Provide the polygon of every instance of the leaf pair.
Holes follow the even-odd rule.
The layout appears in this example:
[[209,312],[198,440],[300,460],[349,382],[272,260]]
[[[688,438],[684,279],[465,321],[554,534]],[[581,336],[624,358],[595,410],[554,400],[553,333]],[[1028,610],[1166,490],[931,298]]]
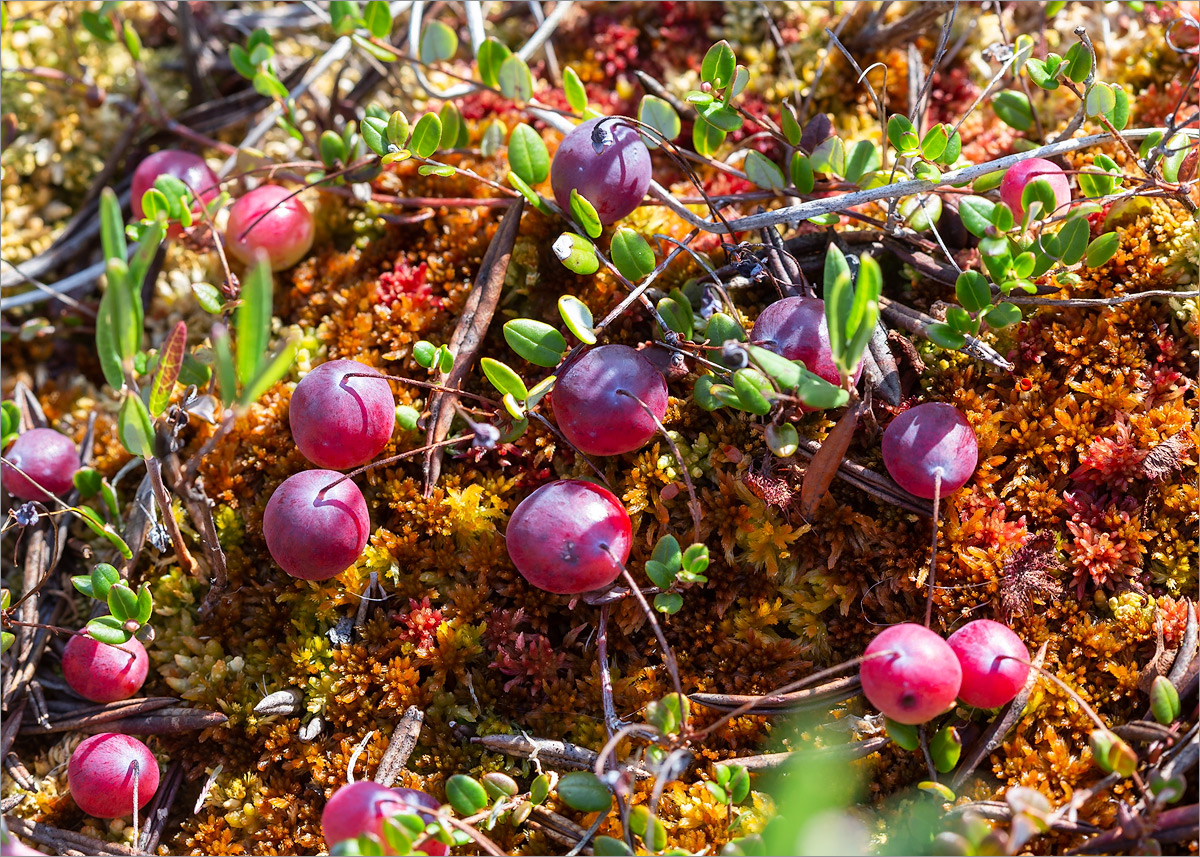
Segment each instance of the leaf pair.
[[879,300],[882,289],[882,272],[875,260],[868,254],[861,255],[857,280],[852,286],[849,266],[843,253],[835,244],[830,244],[826,257],[824,274],[826,319],[833,361],[845,383],[854,375],[877,322],[879,314]]

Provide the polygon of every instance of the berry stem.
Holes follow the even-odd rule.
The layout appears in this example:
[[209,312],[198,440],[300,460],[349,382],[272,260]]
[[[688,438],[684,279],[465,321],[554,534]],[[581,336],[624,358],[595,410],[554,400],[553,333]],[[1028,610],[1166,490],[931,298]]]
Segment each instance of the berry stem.
[[684,697],[676,660],[673,652],[667,641],[653,610],[628,570],[607,545],[600,546],[620,568],[622,576],[647,618],[662,650],[662,657],[670,675],[673,686],[681,701]]
[[474,432],[461,436],[430,444],[364,465],[343,475],[338,479],[321,489],[318,495],[322,500],[325,493],[342,482],[360,475],[364,472],[424,453],[429,450],[461,443],[475,439]]
[[401,376],[386,375],[367,373],[347,373],[342,379],[355,378],[382,378],[438,392],[442,392],[472,399],[498,409],[502,406],[500,402],[484,396],[478,395],[431,382],[422,381]]
[[133,788],[132,792],[133,840],[135,844],[139,841],[139,798],[140,766],[139,761],[135,759],[129,764],[133,771]]
[[929,568],[927,599],[924,624],[927,629],[931,626],[933,603],[936,586],[937,554],[939,527],[939,518],[940,496],[943,470],[939,467],[934,469],[933,527],[930,569]]
[[600,609],[600,615],[597,633],[597,654],[600,671],[600,683],[605,727],[610,736],[621,728],[621,722],[616,712],[612,680],[609,666],[607,640],[607,634],[610,610],[609,604],[604,604]]

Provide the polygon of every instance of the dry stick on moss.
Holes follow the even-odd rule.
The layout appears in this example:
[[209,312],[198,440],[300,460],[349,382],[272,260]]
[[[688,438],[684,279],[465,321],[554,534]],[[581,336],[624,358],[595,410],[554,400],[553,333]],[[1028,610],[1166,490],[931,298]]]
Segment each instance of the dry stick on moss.
[[844,413],[819,447],[804,475],[800,495],[800,516],[807,521],[813,517],[838,471],[856,431],[859,420],[868,409],[867,401],[855,396],[855,400]]
[[[879,300],[881,314],[896,326],[903,328],[911,333],[927,338],[929,326],[938,322],[933,317],[881,296]],[[1015,368],[1012,363],[1000,355],[992,346],[975,336],[965,335],[966,343],[962,350],[966,353],[1003,371],[1010,372]]]
[[628,397],[638,404],[655,425],[657,430],[668,445],[679,467],[687,488],[689,496],[689,510],[693,519],[694,541],[698,543],[702,541],[701,533],[702,511],[687,465],[682,456],[677,445],[669,435],[664,426],[648,405],[633,393],[623,389],[617,389],[617,395]]
[[410,706],[405,711],[392,733],[387,747],[380,761],[373,779],[376,783],[385,787],[391,787],[407,764],[417,744],[424,719],[424,712],[416,706]]
[[342,378],[362,378],[375,379],[380,378],[437,392],[452,394],[456,397],[468,398],[498,409],[502,407],[502,403],[488,397],[471,393],[441,384],[423,381],[402,376],[371,373],[352,372],[346,374]]
[[171,498],[163,481],[161,464],[157,458],[151,457],[146,460],[147,469],[150,476],[155,498],[163,521],[168,533],[178,561],[188,576],[195,576],[198,571],[197,563],[191,555],[184,540],[172,508]]
[[[220,543],[219,536],[212,514],[212,507],[200,480],[186,475],[177,453],[172,452],[162,457],[163,473],[166,483],[180,500],[198,532],[200,543],[205,552],[213,579],[211,586],[200,607],[201,615],[205,615],[213,609],[227,585],[228,579],[225,555]],[[232,427],[232,417],[226,421]]]
[[616,712],[613,687],[608,658],[607,636],[610,612],[609,604],[601,605],[597,633],[597,655],[600,673],[599,679],[600,684],[605,727],[610,736],[621,728],[622,724],[620,719]]
[[775,693],[770,696],[699,693],[691,694],[689,698],[694,703],[720,711],[731,711],[749,702],[759,714],[779,713],[788,714],[813,710],[828,711],[831,706],[856,696],[861,692],[861,681],[859,675],[850,675],[828,682],[817,687],[783,694]]
[[183,778],[183,769],[180,761],[172,761],[146,811],[148,820],[137,843],[138,852],[150,854],[155,852],[160,841],[167,821]]
[[[899,507],[924,517],[932,517],[932,507],[924,505],[924,501],[905,491],[889,478],[870,469],[850,459],[846,459],[838,466],[838,476],[848,483],[886,504]],[[818,441],[799,437],[797,453],[807,458],[811,458],[816,455],[820,447]]]
[[[449,388],[459,388],[474,365],[476,355],[489,328],[500,298],[524,208],[524,198],[515,202],[506,212],[489,244],[471,292],[468,296],[448,346],[454,357],[454,364],[449,372],[439,375],[439,383]],[[444,439],[451,428],[458,393],[438,393],[431,397],[429,405],[430,415],[426,437],[428,443],[436,443]],[[442,456],[435,448],[428,451],[424,461],[424,496],[429,497],[440,476]]]
[[4,820],[10,832],[45,846],[55,849],[56,853],[64,853],[68,851],[85,854],[119,857],[130,857],[137,852],[124,845],[106,842],[83,834],[65,830],[31,820],[13,816],[8,816]]
[[344,474],[337,479],[322,488],[318,493],[318,497],[323,499],[325,493],[344,481],[354,478],[366,472],[427,452],[429,448],[440,448],[471,441],[475,439],[475,433],[469,433],[434,444],[430,444],[369,463]]

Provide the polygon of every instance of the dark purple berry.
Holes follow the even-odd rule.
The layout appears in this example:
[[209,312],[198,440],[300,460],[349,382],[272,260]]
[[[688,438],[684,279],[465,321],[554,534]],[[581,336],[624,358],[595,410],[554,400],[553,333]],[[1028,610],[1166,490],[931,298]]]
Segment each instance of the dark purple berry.
[[[788,297],[770,304],[760,313],[751,333],[752,341],[790,360],[802,362],[807,369],[832,384],[841,385],[840,375],[834,363],[830,343],[824,301],[816,298]],[[861,363],[853,378],[856,383],[861,372]]]
[[370,532],[369,513],[363,496],[353,481],[332,470],[309,470],[292,475],[276,489],[267,503],[263,520],[263,532],[271,556],[284,571],[295,577],[310,580],[325,580],[340,574],[357,560],[365,548]]
[[[290,401],[289,418],[293,438],[301,453],[314,464],[327,469],[344,470],[367,463],[385,447],[391,436],[395,421],[395,400],[387,381],[372,368],[353,360],[340,359],[321,364],[306,375],[297,386]],[[345,378],[349,374],[370,374],[375,378],[356,377]]]
[[635,400],[621,391],[631,393],[647,405],[660,423],[665,415],[668,401],[667,385],[662,375],[649,360],[633,348],[623,345],[606,345],[589,350],[565,369],[553,388],[552,401],[558,425],[570,442],[586,454],[603,456],[620,454],[640,448],[657,432],[655,421]]
[[936,478],[939,472],[941,477],[939,496],[943,497],[962,487],[974,473],[978,460],[978,447],[975,433],[963,415],[951,405],[935,402],[914,406],[896,417],[885,429],[882,441],[882,453],[886,469],[900,487],[917,496],[930,499],[934,498]]
[[47,501],[47,493],[56,496],[66,493],[73,485],[73,478],[80,466],[79,455],[74,443],[63,434],[48,428],[37,428],[21,433],[2,456],[5,460],[1,470],[4,488],[15,497],[26,500]]
[[[556,201],[563,210],[569,212],[570,193],[574,188],[594,207],[601,222],[611,224],[633,212],[643,200],[651,180],[652,168],[649,151],[636,130],[618,121],[598,118],[583,122],[564,137],[553,159],[550,178]],[[593,139],[597,126],[603,122],[597,141]]]

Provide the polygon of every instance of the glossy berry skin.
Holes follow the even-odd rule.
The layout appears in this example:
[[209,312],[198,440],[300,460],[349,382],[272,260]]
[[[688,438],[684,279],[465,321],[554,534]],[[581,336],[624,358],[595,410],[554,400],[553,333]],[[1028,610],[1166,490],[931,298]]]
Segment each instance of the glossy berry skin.
[[[395,421],[395,400],[387,381],[372,368],[353,360],[339,359],[319,365],[299,382],[291,398],[289,413],[291,432],[299,450],[308,460],[319,467],[335,470],[349,469],[369,462],[386,446],[392,434]],[[376,378],[344,377],[358,372],[376,376]]]
[[[651,180],[652,166],[649,152],[639,133],[628,125],[611,120],[597,118],[583,122],[565,136],[554,156],[550,177],[554,195],[559,206],[569,214],[571,190],[576,189],[595,209],[602,224],[611,224],[633,212],[643,200]],[[611,134],[612,142],[598,154],[593,146],[592,131],[603,121],[606,132]]]
[[[322,828],[327,847],[331,847],[339,842],[367,834],[372,834],[385,844],[385,853],[395,853],[387,849],[383,831],[385,821],[393,815],[405,813],[418,813],[428,821],[433,817],[419,810],[438,810],[439,804],[430,795],[418,790],[402,788],[388,788],[370,781],[358,781],[339,788],[327,803],[322,815]],[[413,846],[417,849],[433,857],[444,857],[449,851],[448,847],[435,839],[430,838]]]
[[73,487],[73,478],[80,466],[79,454],[74,443],[66,436],[50,428],[36,428],[20,434],[3,455],[5,461],[0,470],[4,489],[18,499],[47,501],[46,491],[55,496],[64,494]]
[[298,197],[291,196],[292,192],[278,185],[263,185],[240,197],[231,207],[225,233],[225,248],[246,265],[253,264],[260,249],[267,254],[272,270],[278,271],[292,267],[306,255],[312,246],[315,234],[313,216]]
[[[144,214],[142,200],[145,192],[153,188],[156,180],[163,175],[172,176],[182,181],[194,191],[205,204],[220,195],[219,179],[200,156],[183,150],[165,149],[152,154],[140,162],[133,175],[131,187],[131,207],[135,218],[141,219]],[[183,231],[181,224],[174,224],[167,230],[170,237],[179,237]],[[195,205],[192,212],[199,212],[199,205]]]
[[947,641],[957,657],[962,670],[962,684],[958,697],[968,705],[981,708],[996,708],[1013,700],[1022,689],[1028,677],[1030,668],[1027,663],[1030,659],[1028,648],[1010,628],[993,620],[981,619],[967,623],[952,634]]
[[921,625],[907,623],[889,627],[876,636],[866,649],[865,655],[886,652],[894,653],[865,661],[860,668],[860,678],[864,694],[870,702],[886,716],[900,723],[914,725],[924,723],[949,709],[958,695],[962,679],[962,671],[954,652],[940,636]]
[[665,415],[668,401],[667,385],[662,375],[649,360],[627,345],[613,344],[590,349],[565,369],[556,383],[552,395],[555,416],[559,427],[568,440],[586,454],[604,456],[622,454],[642,447],[658,431],[655,422],[633,398],[619,394],[619,390],[628,391],[646,404],[660,422]]
[[978,447],[975,433],[966,419],[955,407],[944,403],[934,402],[915,406],[896,417],[885,429],[882,441],[882,452],[885,466],[892,478],[905,490],[919,497],[930,499],[935,497],[936,471],[941,468],[940,498],[962,487],[973,476],[978,460]]
[[608,587],[621,573],[621,566],[605,551],[605,547],[623,564],[628,558],[632,537],[631,522],[625,509],[616,496],[602,487],[580,480],[561,480],[540,487],[522,501],[511,516],[505,537],[509,554],[516,568],[530,584],[545,591],[561,594],[577,594]]
[[62,659],[62,667],[65,681],[77,694],[93,702],[104,703],[127,699],[142,688],[148,672],[148,656],[142,643],[134,637],[118,646],[102,643],[86,635],[75,635],[67,642]]
[[[332,470],[307,470],[291,476],[276,489],[267,503],[263,519],[263,532],[271,556],[284,571],[295,577],[308,580],[326,580],[339,574],[352,565],[364,551],[370,532],[370,521],[365,499],[353,481]],[[339,480],[343,481],[321,493]]]
[[[1001,200],[1012,210],[1015,219],[1019,224],[1024,216],[1024,208],[1021,200],[1023,191],[1028,184],[1036,179],[1040,179],[1049,183],[1055,194],[1057,209],[1071,201],[1071,193],[1067,177],[1063,170],[1053,162],[1040,158],[1034,158],[1019,163],[1009,168],[1003,177],[1000,187]],[[1044,211],[1038,216],[1043,219],[1055,213]]]
[[[751,333],[751,341],[790,360],[802,362],[807,369],[830,383],[841,386],[840,375],[834,363],[830,343],[824,301],[816,298],[788,297],[770,304],[759,314]],[[852,379],[856,382],[861,374],[861,363]]]
[[135,773],[131,766],[135,760],[138,764],[138,807],[142,808],[151,801],[159,784],[159,770],[157,762],[148,747],[138,739],[123,734],[101,733],[86,739],[72,753],[68,766],[68,779],[71,796],[83,812],[94,817],[110,819],[132,815]]

